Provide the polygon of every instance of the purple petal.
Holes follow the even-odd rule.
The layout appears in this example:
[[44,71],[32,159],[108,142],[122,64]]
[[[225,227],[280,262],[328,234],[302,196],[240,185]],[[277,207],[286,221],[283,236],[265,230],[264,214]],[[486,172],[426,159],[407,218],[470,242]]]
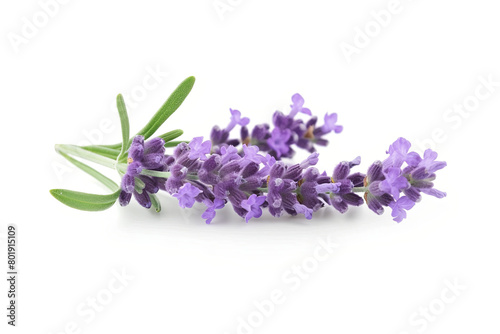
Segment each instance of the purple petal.
[[300,112],[309,115],[311,115],[311,111],[307,108],[303,108],[304,103],[304,99],[303,98],[300,94],[297,93],[292,96],[292,100],[293,104],[289,106],[291,107],[290,116],[291,117],[293,118],[296,114]]
[[233,122],[241,126],[245,126],[249,124],[250,119],[246,117],[241,117],[241,112],[237,110],[230,109],[231,115],[231,122]]
[[215,210],[223,208],[225,204],[225,201],[221,199],[216,198],[213,202],[209,200],[204,200],[203,202],[207,207],[207,208],[204,212],[201,217],[204,219],[206,219],[206,223],[209,225],[216,215],[216,214]]
[[429,189],[421,189],[422,192],[429,195],[433,196],[437,198],[443,198],[447,196],[446,192],[443,192],[433,188]]
[[190,183],[186,183],[180,188],[176,194],[172,195],[177,198],[179,202],[180,207],[185,208],[190,208],[194,205],[195,201],[195,197],[202,192],[200,189],[194,186]]
[[342,127],[341,126],[337,126],[336,124],[338,117],[336,113],[331,113],[333,114],[325,114],[324,119],[323,132],[326,133],[333,131],[337,133],[341,132],[342,131]]
[[324,193],[329,192],[336,193],[338,192],[340,187],[340,183],[325,183],[323,184],[319,184],[315,186],[315,189],[317,193]]
[[252,218],[258,218],[262,215],[262,211],[261,206],[265,201],[266,200],[266,196],[257,196],[256,194],[252,194],[247,200],[243,200],[241,203],[241,207],[247,211],[247,213],[245,217],[247,223]]
[[198,158],[203,161],[207,159],[205,154],[209,154],[211,149],[211,142],[208,140],[204,142],[203,141],[203,137],[196,137],[192,139],[192,140],[189,144],[190,149],[191,149],[188,156],[190,160],[198,159]]
[[304,214],[305,218],[309,220],[312,219],[313,210],[309,208],[304,205],[297,203],[293,205],[293,210],[294,208],[297,213],[301,213]]
[[307,168],[308,167],[313,166],[317,164],[319,160],[319,153],[315,152],[308,156],[305,160],[300,163],[300,167],[303,169]]
[[414,152],[409,152],[406,158],[406,161],[408,165],[413,167],[418,165],[422,159],[418,153]]

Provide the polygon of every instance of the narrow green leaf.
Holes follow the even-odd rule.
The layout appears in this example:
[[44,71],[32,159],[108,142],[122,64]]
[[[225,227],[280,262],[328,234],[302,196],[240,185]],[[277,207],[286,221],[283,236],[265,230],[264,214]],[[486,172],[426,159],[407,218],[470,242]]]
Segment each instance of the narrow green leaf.
[[71,157],[63,152],[59,151],[59,155],[60,154],[74,165],[93,177],[104,185],[112,191],[116,191],[120,188],[119,187],[114,181],[110,179],[91,167],[82,162],[79,161]]
[[122,136],[122,141],[121,150],[119,155],[118,160],[126,153],[129,147],[130,131],[129,119],[128,116],[124,100],[122,95],[118,93],[117,100],[117,107],[119,114],[121,124]]
[[166,142],[164,146],[167,147],[174,147],[183,142],[188,143],[190,142],[186,141],[168,141],[170,142]]
[[122,144],[123,143],[118,143],[114,144],[104,145],[99,145],[99,147],[112,149],[120,151]]
[[161,211],[161,204],[156,195],[154,194],[149,194],[150,200],[151,198],[152,207],[155,208],[156,213]]
[[108,146],[91,145],[93,146],[83,146],[82,148],[91,152],[96,153],[111,159],[116,160],[119,154],[120,154],[120,150],[107,147]]
[[53,189],[49,191],[54,197],[62,203],[70,207],[81,210],[86,211],[102,211],[107,209],[111,207],[116,201],[120,194],[120,190],[108,195],[104,195],[92,194],[63,189]]
[[56,143],[55,148],[56,152],[61,152],[82,158],[110,168],[115,169],[116,165],[116,161],[108,158],[102,155],[93,152],[75,145],[57,144]]
[[162,106],[145,126],[142,130],[137,133],[137,135],[143,135],[145,139],[147,139],[152,136],[161,125],[176,111],[185,99],[191,90],[196,79],[192,76],[184,80],[174,91]]
[[[143,129],[136,134],[139,135],[143,135],[146,139],[150,138],[163,123],[177,110],[190,92],[196,79],[192,76],[184,80],[174,91],[167,100]],[[115,143],[117,144],[101,145],[97,147],[108,149],[117,150],[121,151],[122,143]],[[131,140],[129,139],[128,143],[130,144]],[[89,147],[96,147],[94,146],[86,146]]]
[[158,137],[162,138],[165,142],[166,143],[182,135],[183,133],[183,131],[179,129],[175,130],[173,130],[159,136]]

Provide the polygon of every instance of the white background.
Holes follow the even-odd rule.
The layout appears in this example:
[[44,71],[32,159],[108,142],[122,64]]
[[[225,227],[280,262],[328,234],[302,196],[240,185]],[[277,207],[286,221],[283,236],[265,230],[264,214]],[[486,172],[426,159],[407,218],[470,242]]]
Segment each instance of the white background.
[[[499,7],[491,0],[457,1],[401,0],[398,13],[348,61],[341,49],[342,43],[354,44],[358,29],[373,28],[371,12],[387,9],[390,1],[229,1],[231,8],[220,16],[211,1],[68,1],[44,23],[39,2],[31,1],[1,2],[0,15],[2,34],[1,72],[2,198],[2,262],[6,260],[5,235],[7,224],[18,224],[19,268],[18,326],[12,333],[237,333],[240,320],[256,314],[255,303],[269,298],[275,288],[285,293],[284,302],[256,328],[239,328],[240,333],[497,333],[500,295],[498,196],[497,188],[500,92],[498,86],[468,115],[447,114],[447,109],[473,99],[481,77],[500,82]],[[342,215],[329,208],[316,213],[312,222],[300,217],[274,219],[268,214],[247,224],[227,207],[207,226],[200,217],[203,207],[182,211],[173,198],[162,195],[163,211],[158,215],[134,204],[98,213],[80,212],[63,206],[49,195],[51,187],[103,193],[107,192],[83,172],[61,168],[66,162],[52,150],[55,143],[81,143],[89,133],[104,144],[120,141],[119,121],[113,105],[117,93],[137,93],[151,68],[163,72],[156,87],[129,107],[132,131],[138,131],[172,91],[186,76],[194,75],[197,80],[189,98],[161,130],[185,129],[184,139],[209,134],[212,124],[227,125],[229,108],[237,108],[255,124],[269,121],[274,110],[288,107],[292,94],[300,92],[313,113],[337,112],[345,132],[331,136],[331,146],[320,149],[319,168],[330,173],[337,162],[363,156],[358,171],[365,171],[372,161],[384,158],[389,144],[402,135],[414,143],[431,138],[433,131],[441,132],[436,149],[449,166],[439,172],[436,187],[449,193],[447,199],[424,198],[400,225],[391,220],[389,211],[378,217],[365,207],[355,208]],[[321,241],[329,238],[338,244],[334,252],[317,266],[295,291],[284,279],[292,266],[308,262]],[[132,278],[118,294],[106,292],[115,272],[125,271]],[[43,26],[17,46],[10,41],[23,35],[23,26],[35,16]],[[90,320],[88,298],[112,296],[103,309]],[[2,331],[6,328],[6,280],[0,284]],[[439,300],[449,281],[463,286],[456,297],[448,290],[447,303]],[[418,314],[431,307],[432,322]],[[115,128],[105,133],[99,128],[103,121]]]

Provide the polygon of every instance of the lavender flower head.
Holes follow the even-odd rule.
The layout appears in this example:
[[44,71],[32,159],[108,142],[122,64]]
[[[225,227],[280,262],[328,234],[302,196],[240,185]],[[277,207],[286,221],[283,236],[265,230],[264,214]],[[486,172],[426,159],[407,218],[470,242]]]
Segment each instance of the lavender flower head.
[[127,170],[122,179],[121,188],[119,199],[120,205],[124,206],[128,205],[133,195],[140,205],[146,208],[151,208],[151,202],[150,195],[158,192],[160,188],[159,184],[163,181],[158,178],[141,174],[145,170],[163,171],[165,167],[166,161],[164,142],[162,138],[155,138],[150,140],[145,143],[143,136],[136,136],[133,140],[128,153],[128,165]]
[[415,204],[421,200],[421,193],[427,194],[441,199],[447,194],[434,188],[433,182],[436,177],[435,172],[445,167],[447,162],[437,161],[437,153],[429,149],[425,150],[423,159],[417,152],[410,152],[411,143],[407,140],[403,138],[398,138],[389,148],[387,152],[390,155],[382,162],[378,161],[371,165],[364,181],[364,185],[367,190],[365,194],[365,199],[369,208],[378,214],[382,214],[384,211],[383,207],[389,206],[392,210],[392,215],[395,221],[400,222],[406,217],[406,211],[410,210]]
[[[265,123],[254,126],[251,132],[247,127],[250,121],[248,117],[242,117],[241,113],[237,110],[230,109],[231,115],[229,125],[223,129],[217,126],[213,126],[210,138],[213,146],[213,152],[220,153],[221,147],[233,146],[237,147],[240,144],[253,145],[258,147],[261,152],[265,152],[279,160],[285,158],[290,158],[294,156],[296,148],[304,149],[312,153],[316,151],[315,145],[326,146],[329,142],[323,137],[332,132],[339,134],[344,127],[337,125],[337,113],[325,114],[324,119],[324,124],[316,127],[317,117],[313,116],[309,108],[304,107],[305,101],[303,97],[299,94],[293,94],[288,116],[280,111],[276,111],[272,117],[272,125]],[[237,125],[241,126],[239,139],[230,138],[230,133]],[[304,121],[298,117],[299,113],[310,117]]]

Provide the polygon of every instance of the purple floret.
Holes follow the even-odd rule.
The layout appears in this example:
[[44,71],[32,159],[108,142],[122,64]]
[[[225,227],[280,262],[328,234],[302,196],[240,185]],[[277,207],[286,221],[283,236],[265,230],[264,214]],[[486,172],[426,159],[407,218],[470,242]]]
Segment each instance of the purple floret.
[[241,203],[241,207],[247,211],[247,214],[245,215],[245,219],[247,223],[252,218],[259,218],[262,214],[262,210],[261,206],[263,205],[266,200],[266,196],[258,196],[255,194],[253,194],[248,197],[248,199],[242,201]]
[[392,212],[391,214],[394,219],[393,220],[399,223],[400,222],[407,217],[406,211],[412,209],[415,204],[416,203],[408,198],[409,197],[404,196],[395,201],[392,202],[388,205],[392,208]]
[[177,198],[179,202],[179,206],[182,208],[190,208],[194,205],[196,196],[197,196],[203,191],[198,188],[194,186],[190,183],[186,183],[181,187],[177,193],[173,194],[173,197]]

